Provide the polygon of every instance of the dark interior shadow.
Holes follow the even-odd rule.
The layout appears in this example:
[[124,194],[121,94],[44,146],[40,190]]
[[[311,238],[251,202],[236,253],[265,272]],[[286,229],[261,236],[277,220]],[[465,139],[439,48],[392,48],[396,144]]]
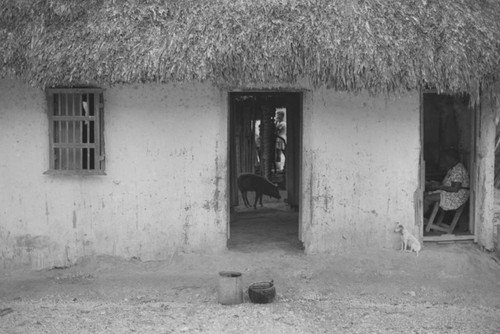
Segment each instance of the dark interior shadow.
[[246,252],[263,252],[271,250],[278,250],[295,253],[300,253],[303,251],[302,244],[298,239],[298,212],[290,208],[283,202],[274,202],[269,203],[264,203],[265,207],[251,208],[237,207],[231,215],[230,228],[231,237],[228,241],[228,250]]

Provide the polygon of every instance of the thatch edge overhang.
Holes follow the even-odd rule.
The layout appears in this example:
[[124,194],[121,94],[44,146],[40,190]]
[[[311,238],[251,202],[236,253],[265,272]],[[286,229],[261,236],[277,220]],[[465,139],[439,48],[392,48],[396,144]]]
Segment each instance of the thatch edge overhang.
[[336,90],[356,92],[366,90],[375,94],[388,94],[416,90],[430,85],[439,91],[462,92],[476,97],[480,87],[489,87],[498,81],[500,73],[500,2],[496,0],[367,0],[363,1],[331,0],[169,0],[124,1],[102,0],[4,0],[0,6],[1,77],[18,77],[35,86],[106,84],[185,81],[208,81],[223,87],[232,87],[268,84],[292,84],[305,77],[313,87],[326,86]]

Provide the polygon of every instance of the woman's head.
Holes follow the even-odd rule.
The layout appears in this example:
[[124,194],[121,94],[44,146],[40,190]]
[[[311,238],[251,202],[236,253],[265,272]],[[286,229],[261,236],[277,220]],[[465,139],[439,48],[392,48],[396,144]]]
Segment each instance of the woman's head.
[[455,149],[447,149],[442,152],[441,161],[441,166],[445,168],[445,169],[449,169],[456,165],[460,160],[460,156],[457,150]]

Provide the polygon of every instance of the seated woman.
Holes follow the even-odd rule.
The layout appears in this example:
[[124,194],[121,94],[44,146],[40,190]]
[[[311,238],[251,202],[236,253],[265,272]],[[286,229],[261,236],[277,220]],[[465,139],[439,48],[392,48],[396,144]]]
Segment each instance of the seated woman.
[[458,209],[461,206],[469,199],[469,176],[465,167],[460,161],[458,153],[456,150],[449,149],[445,151],[440,163],[448,171],[441,184],[435,181],[426,182],[426,187],[424,195],[424,212],[426,212],[432,203],[439,201],[439,206],[445,211]]

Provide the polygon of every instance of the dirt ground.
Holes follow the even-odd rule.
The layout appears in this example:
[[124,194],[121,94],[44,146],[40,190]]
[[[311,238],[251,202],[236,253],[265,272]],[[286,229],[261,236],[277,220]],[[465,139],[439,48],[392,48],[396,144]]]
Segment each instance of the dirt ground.
[[[360,250],[343,253],[308,257],[299,251],[277,250],[265,250],[260,252],[230,251],[218,255],[178,254],[166,261],[146,262],[108,257],[86,258],[70,268],[38,271],[20,270],[0,273],[0,333],[335,333],[498,333],[500,329],[500,266],[489,253],[482,252],[473,244],[447,245],[426,245],[418,258],[412,253],[403,253],[393,250]],[[222,270],[241,271],[244,287],[254,282],[274,279],[277,291],[276,300],[270,304],[252,304],[245,293],[245,303],[232,306],[219,305],[217,301],[218,273]]]
[[[473,244],[425,244],[419,256],[390,249],[375,250],[361,249],[326,255],[305,255],[297,239],[298,227],[297,213],[281,202],[267,199],[264,209],[240,208],[231,216],[231,238],[228,243],[229,250],[222,254],[176,254],[166,261],[143,262],[139,259],[125,259],[103,256],[82,259],[72,267],[39,271],[22,270],[0,271],[0,333],[331,333],[500,333],[500,265],[492,255],[479,249]],[[243,304],[228,306],[219,305],[217,288],[220,271],[241,271],[245,294]],[[277,295],[273,303],[267,304],[250,303],[246,289],[252,282],[275,280]]]

